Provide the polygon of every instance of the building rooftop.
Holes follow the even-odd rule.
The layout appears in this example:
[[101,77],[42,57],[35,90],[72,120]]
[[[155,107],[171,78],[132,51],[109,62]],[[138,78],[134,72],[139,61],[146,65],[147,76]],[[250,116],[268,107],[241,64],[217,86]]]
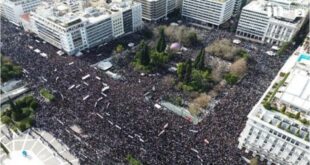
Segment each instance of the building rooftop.
[[269,0],[270,2],[277,3],[285,5],[296,5],[305,6],[303,7],[309,6],[310,2],[307,0]]
[[65,28],[82,22],[84,23],[88,23],[92,24],[108,18],[113,14],[128,10],[137,3],[130,0],[124,1],[114,1],[108,5],[104,0],[99,0],[99,1],[80,4],[73,4],[73,6],[64,2],[52,3],[53,4],[46,3],[42,3],[36,10],[33,14],[37,14],[38,16],[43,17]]
[[310,122],[310,54],[305,53],[301,53],[297,55],[292,55],[287,61],[263,96],[258,103],[249,114],[249,117],[254,119],[263,121],[268,124],[274,126],[301,138],[309,142]]
[[[282,5],[275,3],[268,2],[268,1],[257,0],[251,2],[243,8],[245,9],[261,13],[267,14],[267,16],[276,20],[292,23],[299,23],[299,20],[307,15],[307,11],[305,9],[301,8],[289,8],[285,7]],[[279,3],[281,2],[276,1]]]
[[281,87],[275,96],[278,99],[282,102],[284,102],[298,109],[300,109],[304,111],[310,115],[310,58],[309,60],[305,60],[305,64],[307,61],[309,64],[305,66],[301,64],[297,64],[292,70],[289,75],[286,81],[287,85]]

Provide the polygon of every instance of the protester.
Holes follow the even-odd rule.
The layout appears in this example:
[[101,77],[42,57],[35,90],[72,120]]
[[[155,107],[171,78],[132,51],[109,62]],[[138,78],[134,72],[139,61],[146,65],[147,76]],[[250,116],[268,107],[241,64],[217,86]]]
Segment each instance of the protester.
[[[123,162],[129,153],[145,164],[215,164],[219,165],[230,164],[245,164],[241,157],[242,151],[237,148],[239,135],[244,127],[247,115],[266,89],[285,60],[286,56],[278,57],[271,57],[264,55],[269,45],[259,45],[244,41],[240,45],[251,53],[247,75],[235,86],[226,88],[215,98],[218,102],[213,112],[197,125],[193,124],[170,112],[154,108],[154,104],[160,99],[161,94],[169,91],[160,85],[159,77],[153,77],[143,76],[131,69],[123,70],[124,81],[113,80],[102,72],[89,66],[100,58],[108,57],[111,47],[102,46],[99,50],[95,48],[84,52],[84,58],[79,58],[68,56],[57,56],[58,49],[30,34],[18,29],[12,24],[1,21],[1,33],[2,45],[1,52],[23,67],[26,71],[23,78],[29,85],[37,98],[40,98],[39,93],[41,87],[49,89],[56,97],[55,101],[47,103],[42,100],[36,114],[36,126],[51,133],[58,139],[69,147],[71,152],[80,159],[81,164],[114,164],[118,162]],[[225,38],[234,39],[234,34],[214,29],[203,42],[207,44],[217,39]],[[144,93],[152,90],[153,85],[157,88],[150,102],[145,101]],[[42,57],[28,46],[46,53],[48,57]],[[110,88],[105,92],[106,97],[100,93],[105,84]],[[81,130],[80,134],[70,128],[74,125],[79,126]],[[82,77],[89,74],[91,76],[82,81]],[[97,56],[101,52],[103,57]],[[255,44],[256,50],[252,50]]]

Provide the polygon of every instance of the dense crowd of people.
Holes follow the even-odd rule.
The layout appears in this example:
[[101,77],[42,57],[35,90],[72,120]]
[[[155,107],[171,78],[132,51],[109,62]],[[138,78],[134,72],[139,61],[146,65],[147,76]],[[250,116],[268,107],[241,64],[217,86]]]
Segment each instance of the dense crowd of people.
[[[128,153],[145,164],[236,164],[240,165],[246,163],[241,159],[242,152],[237,148],[239,135],[244,127],[247,115],[266,89],[277,72],[284,62],[286,57],[270,57],[265,55],[268,46],[255,44],[256,50],[252,49],[254,44],[243,42],[241,46],[249,50],[252,58],[247,75],[236,85],[226,89],[217,97],[219,101],[212,114],[208,115],[201,123],[195,125],[170,112],[154,108],[154,104],[158,101],[161,94],[168,90],[161,86],[158,76],[142,76],[132,70],[124,71],[124,81],[114,80],[95,68],[89,66],[96,60],[83,60],[87,58],[100,58],[99,52],[103,54],[102,58],[109,55],[100,49],[93,48],[88,52],[84,52],[84,57],[80,58],[69,56],[57,56],[58,49],[27,33],[13,25],[2,20],[1,36],[2,42],[1,52],[24,68],[24,78],[39,99],[39,89],[44,88],[51,90],[57,98],[54,102],[47,103],[42,101],[36,113],[36,126],[49,132],[69,147],[71,152],[80,159],[81,164],[111,164],[123,162]],[[207,37],[205,43],[220,38],[232,38],[234,34],[215,29]],[[155,94],[151,101],[145,101],[144,94],[151,91]],[[47,54],[47,58],[39,55],[32,49],[38,49]],[[101,90],[108,85],[110,88],[102,95]],[[82,77],[89,74],[89,78],[82,81]],[[81,131],[76,131],[72,126],[78,126]],[[101,48],[107,50],[112,47],[108,45]],[[88,57],[87,53],[92,54]]]

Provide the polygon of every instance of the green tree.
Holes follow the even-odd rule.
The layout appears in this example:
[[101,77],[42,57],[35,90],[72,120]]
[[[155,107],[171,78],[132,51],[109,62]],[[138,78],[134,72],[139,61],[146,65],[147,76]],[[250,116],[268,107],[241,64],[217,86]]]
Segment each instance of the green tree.
[[199,70],[203,70],[205,67],[204,60],[205,62],[205,49],[204,51],[203,47],[197,56],[194,62],[194,68]]
[[160,67],[164,64],[168,62],[169,58],[168,54],[164,52],[162,52],[152,51],[151,56],[151,61],[152,65],[154,65],[156,67]]
[[246,59],[247,61],[249,59],[249,55],[248,52],[243,49],[240,49],[237,54],[239,56],[242,58]]
[[300,117],[300,112],[298,112],[295,117],[297,119],[301,118]]
[[11,109],[12,111],[16,111],[17,109],[16,105],[10,97],[8,97],[8,101]]
[[13,64],[11,60],[6,57],[2,56],[0,56],[1,60],[1,81],[4,82],[5,82],[11,79],[16,78],[20,78],[22,75],[22,69],[21,67],[14,64]]
[[11,119],[15,121],[19,121],[23,119],[23,116],[21,112],[17,111],[12,111],[11,118]]
[[189,58],[189,60],[187,60],[186,65],[186,70],[184,78],[184,82],[187,83],[189,83],[191,81],[192,67],[192,62]]
[[184,40],[184,44],[188,46],[193,46],[198,42],[198,38],[196,33],[194,32],[189,32],[186,36]]
[[21,129],[19,130],[23,132],[24,131],[28,128],[27,127],[26,123],[22,122],[18,124],[18,128]]
[[282,44],[282,45],[279,50],[278,50],[276,54],[279,55],[283,55],[291,45],[293,43],[291,42],[285,42],[283,43]]
[[115,50],[116,50],[117,53],[119,53],[123,52],[124,48],[122,44],[118,44]]
[[209,90],[212,86],[212,82],[210,81],[211,79],[209,77],[209,72],[207,71],[198,70],[194,69],[192,72],[192,76],[191,76],[192,78],[191,85],[195,91],[200,90],[204,91]]
[[255,157],[250,160],[250,165],[258,165],[258,161],[257,157]]
[[305,137],[304,139],[309,142],[309,132]]
[[126,158],[128,162],[129,165],[142,165],[142,163],[138,160],[134,158],[131,154],[128,154]]
[[160,28],[160,37],[158,41],[156,46],[156,50],[159,52],[164,52],[166,48],[166,40],[164,32],[164,28]]
[[150,61],[149,49],[147,44],[144,43],[141,51],[141,56],[140,63],[143,65],[149,65]]
[[30,107],[33,109],[36,109],[38,107],[38,103],[34,100],[30,103]]
[[143,41],[145,40],[142,40],[139,46],[139,50],[137,52],[135,57],[138,62],[142,65],[146,66],[150,64],[150,58],[148,45]]
[[179,63],[177,66],[177,71],[178,79],[181,81],[183,81],[185,76],[186,71],[186,67],[185,63]]
[[231,85],[235,84],[238,80],[238,76],[235,75],[231,73],[229,73],[224,76],[224,77],[227,83]]
[[10,117],[3,115],[1,118],[1,122],[7,125],[11,123],[11,121]]
[[265,102],[263,105],[265,109],[270,110],[272,109],[271,106],[270,102]]

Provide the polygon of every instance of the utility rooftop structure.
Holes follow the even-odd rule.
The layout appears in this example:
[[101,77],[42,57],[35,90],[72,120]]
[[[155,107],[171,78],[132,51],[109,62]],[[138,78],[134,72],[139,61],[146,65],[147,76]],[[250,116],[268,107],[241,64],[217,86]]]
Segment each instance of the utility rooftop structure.
[[261,160],[266,159],[270,163],[285,165],[289,164],[294,165],[308,165],[310,161],[310,141],[309,143],[310,126],[310,54],[303,53],[298,56],[292,55],[283,67],[266,92],[249,114],[247,123],[239,138],[239,149],[245,148],[246,153],[250,151],[255,155],[260,155]]
[[14,24],[19,26],[21,23],[20,16],[31,11],[35,10],[35,9],[41,2],[41,0],[0,0],[1,16],[5,17],[6,18],[11,22]]
[[41,38],[60,49],[62,49],[70,55],[74,54],[80,51],[109,41],[113,39],[132,32],[136,31],[142,27],[142,11],[141,4],[129,0],[127,1],[116,1],[116,0],[109,4],[102,0],[88,2],[80,0],[73,3],[64,1],[57,3],[50,4],[46,3],[43,4],[38,7],[35,12],[31,12],[30,17],[31,31],[37,34]]
[[262,43],[266,43],[265,42],[279,45],[285,42],[290,42],[300,29],[304,23],[308,15],[308,9],[304,7],[304,3],[306,2],[300,1],[293,3],[290,1],[274,1],[276,0],[270,1],[257,0],[251,2],[243,8],[241,14],[236,33],[238,37]]
[[182,17],[188,22],[194,25],[199,26],[204,28],[217,27],[218,27],[225,22],[230,19],[233,13],[236,1],[234,0],[184,0],[183,2],[182,13]]
[[142,13],[143,19],[147,20],[148,21],[156,21],[163,18],[167,17],[168,14],[174,11],[175,8],[176,10],[176,0],[134,0],[141,3],[142,5]]

